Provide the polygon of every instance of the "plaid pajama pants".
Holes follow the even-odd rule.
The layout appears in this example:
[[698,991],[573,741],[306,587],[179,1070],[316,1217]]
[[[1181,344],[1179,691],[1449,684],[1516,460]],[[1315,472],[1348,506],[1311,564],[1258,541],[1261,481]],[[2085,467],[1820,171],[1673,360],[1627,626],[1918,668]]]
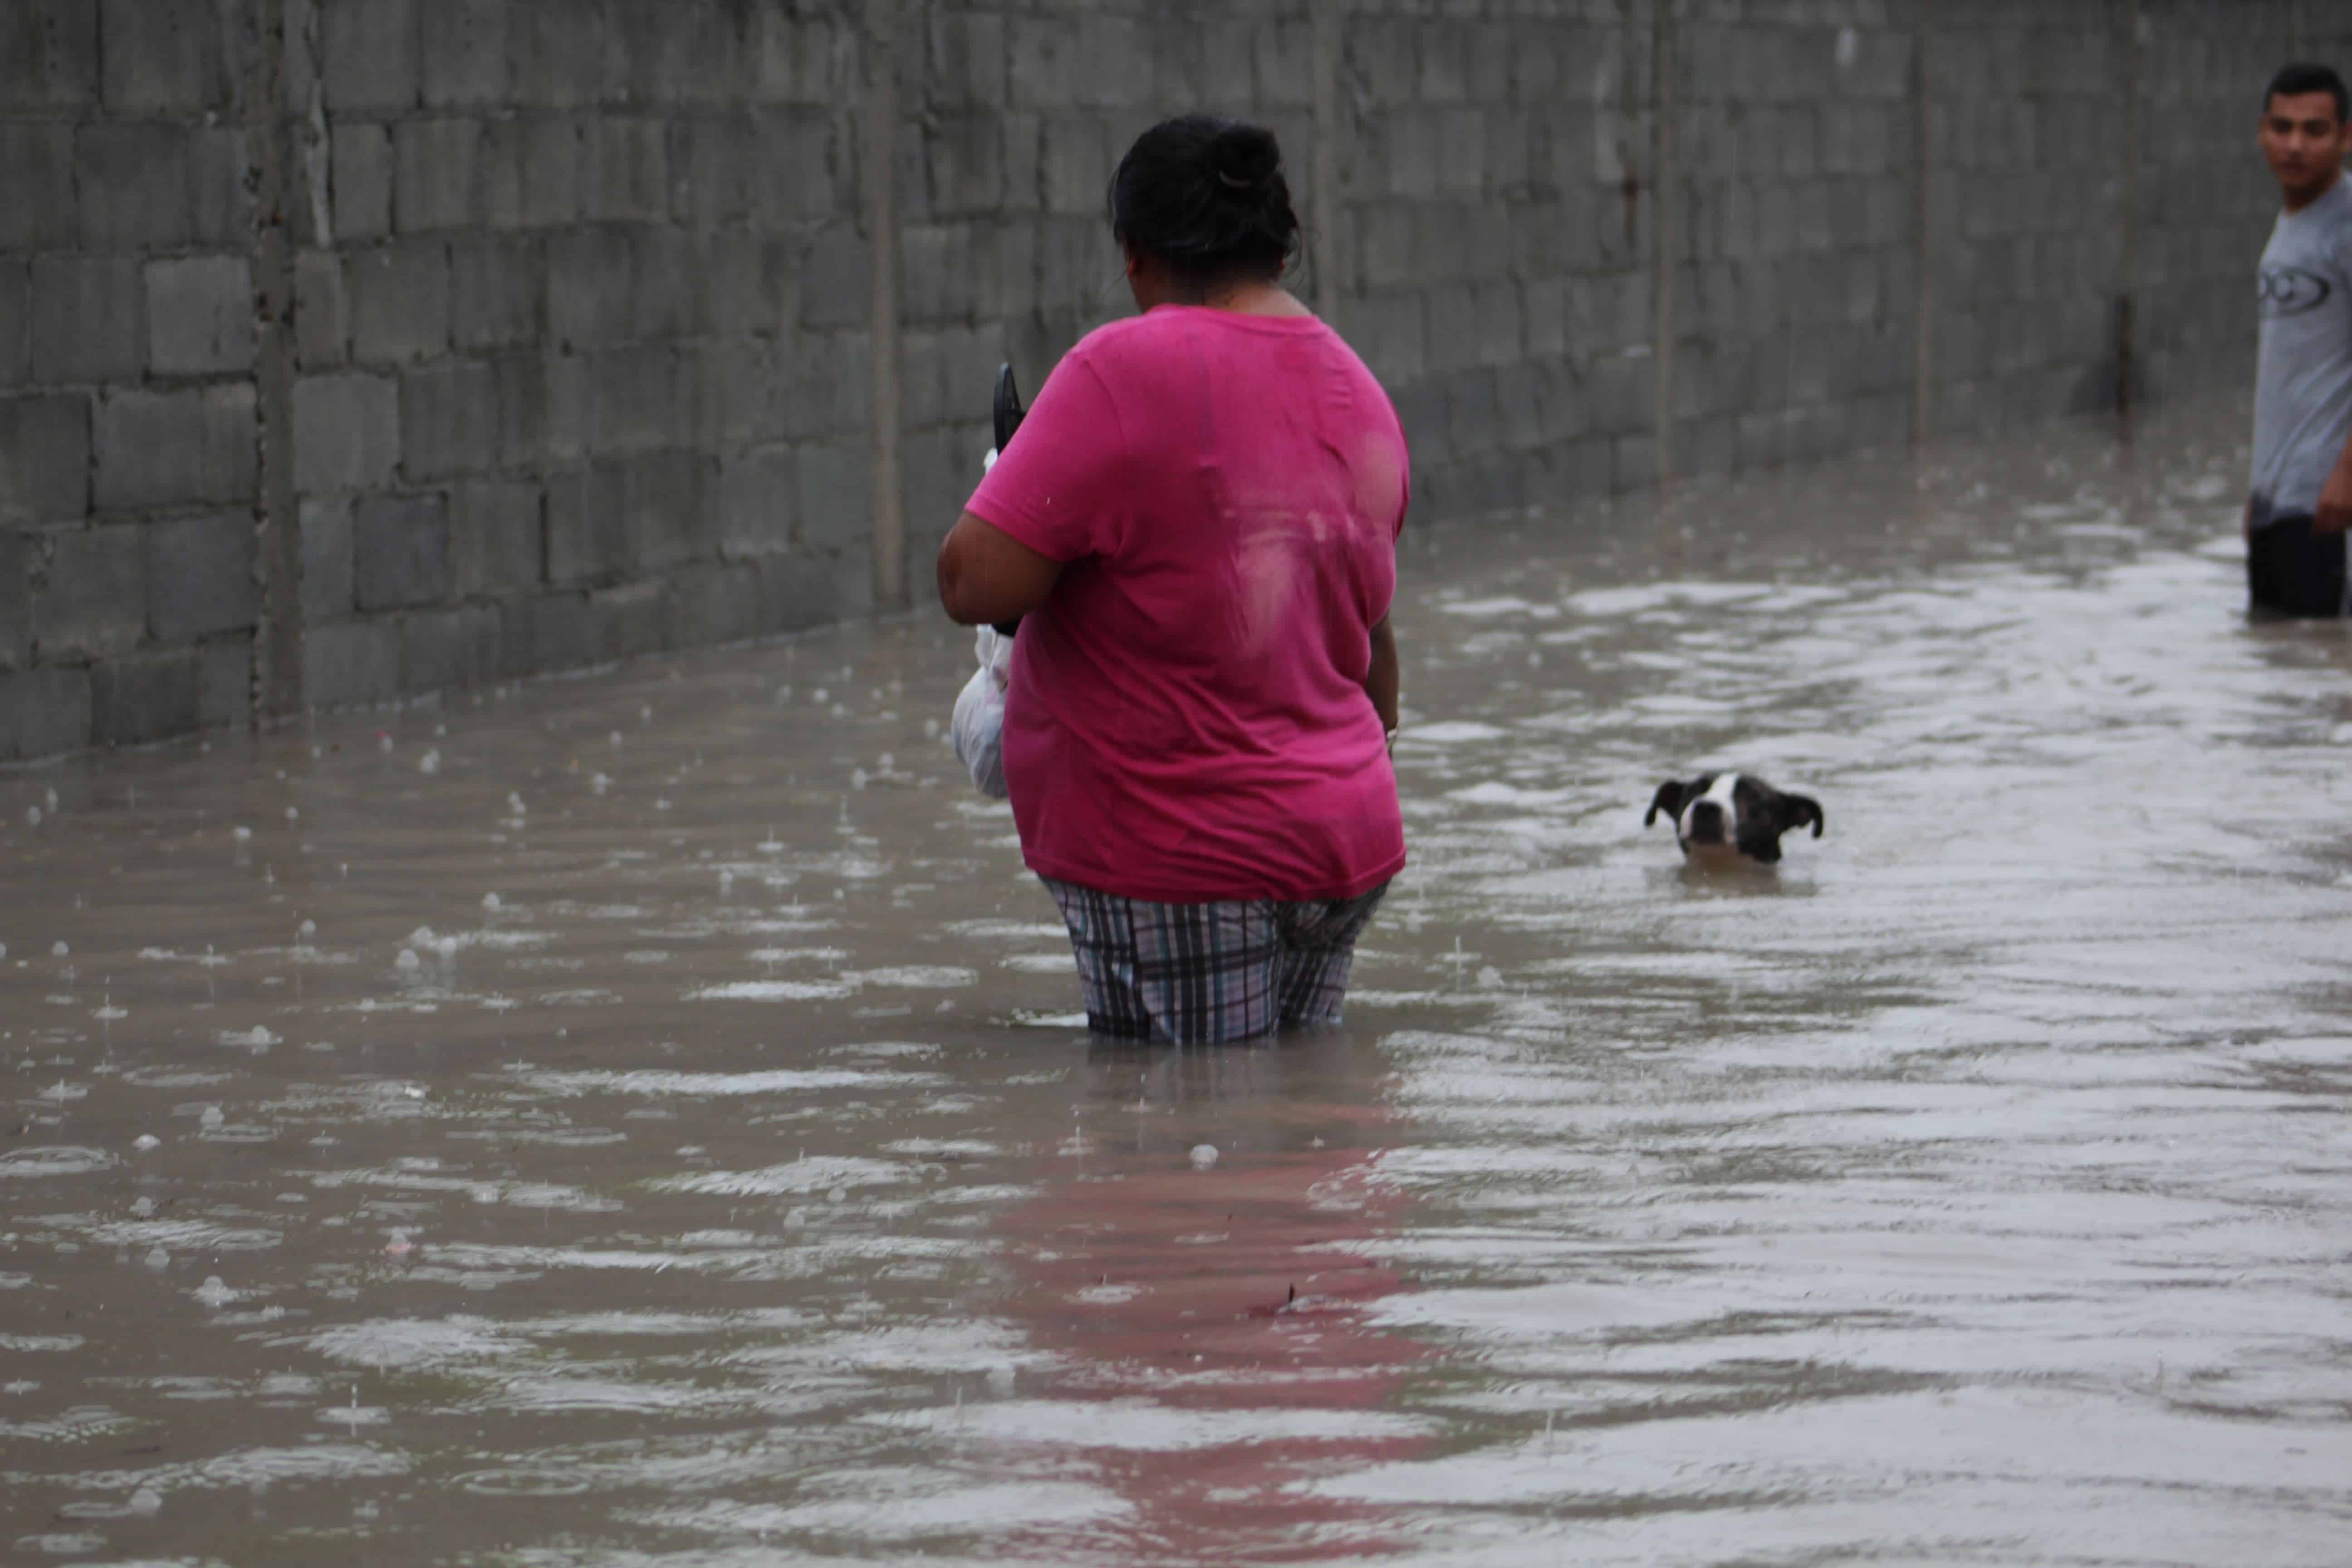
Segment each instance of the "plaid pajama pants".
[[1045,878],[1071,936],[1090,1031],[1101,1036],[1191,1045],[1252,1040],[1278,1030],[1339,1023],[1352,964],[1354,943],[1385,894],[1386,885],[1349,900],[1288,902],[1265,900],[1172,905],[1132,900]]

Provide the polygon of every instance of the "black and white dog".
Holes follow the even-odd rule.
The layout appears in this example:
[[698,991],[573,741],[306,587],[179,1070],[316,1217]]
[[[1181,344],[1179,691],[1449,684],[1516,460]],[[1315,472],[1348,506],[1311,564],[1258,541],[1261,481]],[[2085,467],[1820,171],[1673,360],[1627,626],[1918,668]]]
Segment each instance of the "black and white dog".
[[1704,773],[1685,782],[1670,781],[1660,785],[1644,817],[1644,827],[1653,825],[1662,811],[1670,817],[1685,858],[1695,864],[1721,864],[1741,859],[1769,865],[1781,859],[1780,835],[1809,823],[1814,838],[1822,836],[1824,818],[1820,804],[1807,796],[1779,792],[1759,779],[1743,773]]

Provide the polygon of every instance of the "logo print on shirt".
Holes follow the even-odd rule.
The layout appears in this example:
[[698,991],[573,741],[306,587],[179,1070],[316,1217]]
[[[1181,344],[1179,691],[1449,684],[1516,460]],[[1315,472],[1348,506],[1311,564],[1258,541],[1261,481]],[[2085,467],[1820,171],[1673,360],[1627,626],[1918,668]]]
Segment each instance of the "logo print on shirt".
[[2257,289],[2263,316],[2269,318],[2294,316],[2320,308],[2332,295],[2332,286],[2327,278],[2294,268],[2263,268]]

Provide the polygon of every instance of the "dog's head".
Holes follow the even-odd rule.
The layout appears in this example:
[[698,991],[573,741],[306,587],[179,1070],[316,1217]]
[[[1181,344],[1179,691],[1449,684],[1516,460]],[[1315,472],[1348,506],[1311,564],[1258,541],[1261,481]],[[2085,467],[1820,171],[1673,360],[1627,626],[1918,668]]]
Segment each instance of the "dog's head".
[[1738,856],[1768,865],[1780,859],[1780,837],[1789,829],[1810,825],[1813,837],[1822,836],[1824,821],[1821,805],[1809,796],[1780,792],[1750,774],[1726,773],[1703,774],[1687,781],[1671,781],[1660,785],[1645,816],[1644,826],[1651,826],[1663,811],[1674,823],[1678,842],[1687,858],[1712,858]]

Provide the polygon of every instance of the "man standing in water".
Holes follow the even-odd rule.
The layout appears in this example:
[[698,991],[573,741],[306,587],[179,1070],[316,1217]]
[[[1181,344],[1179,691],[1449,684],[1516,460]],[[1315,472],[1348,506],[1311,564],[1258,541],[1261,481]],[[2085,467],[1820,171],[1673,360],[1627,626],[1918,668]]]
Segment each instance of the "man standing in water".
[[2352,146],[2346,85],[2335,70],[2321,64],[2294,64],[2281,70],[2268,87],[2260,132],[2262,148],[2284,195],[2284,207],[2261,260],[2259,351],[2251,493],[2244,518],[2251,600],[2256,609],[2305,617],[2347,614],[2346,529],[2352,526],[2352,186],[2343,179],[2343,163]]

